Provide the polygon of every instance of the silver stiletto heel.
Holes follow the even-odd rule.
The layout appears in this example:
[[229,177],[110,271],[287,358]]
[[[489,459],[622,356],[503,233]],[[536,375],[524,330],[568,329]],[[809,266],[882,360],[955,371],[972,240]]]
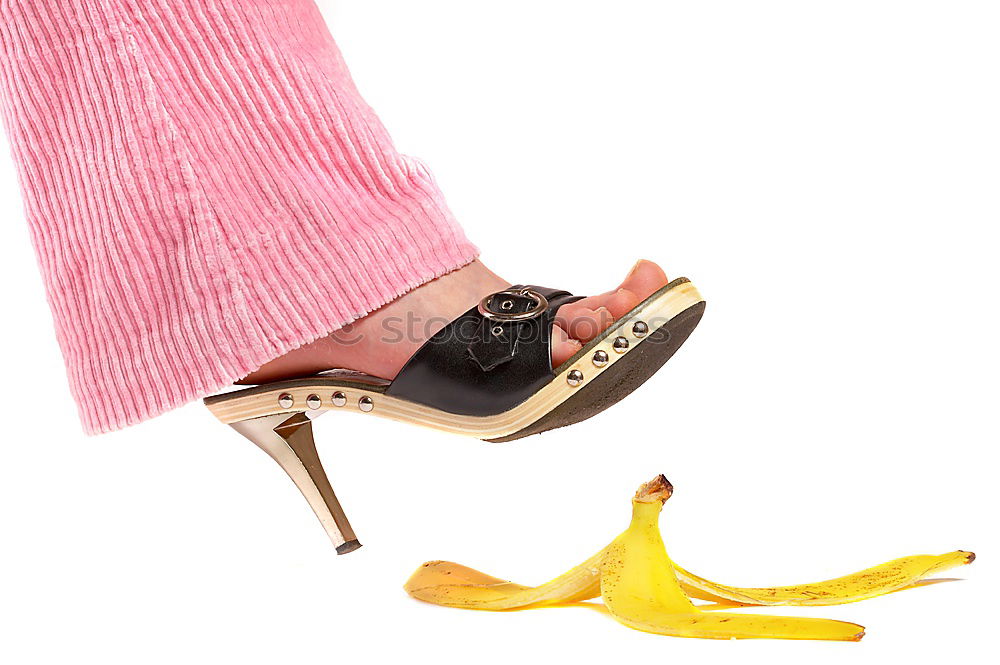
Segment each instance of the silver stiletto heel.
[[230,423],[231,427],[265,451],[283,468],[305,497],[335,545],[338,554],[346,554],[361,547],[349,522],[330,484],[317,452],[313,435],[312,420],[303,412],[296,412],[292,414],[282,413]]

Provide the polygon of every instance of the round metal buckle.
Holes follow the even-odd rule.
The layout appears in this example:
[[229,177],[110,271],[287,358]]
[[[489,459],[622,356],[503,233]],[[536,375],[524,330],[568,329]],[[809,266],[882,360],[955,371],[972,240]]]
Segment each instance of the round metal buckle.
[[[479,313],[485,318],[496,321],[520,321],[532,319],[541,315],[548,307],[548,301],[543,295],[530,289],[504,290],[487,296],[481,300],[478,306]],[[490,301],[495,297],[504,294],[527,297],[536,301],[536,305],[531,309],[525,312],[513,313],[501,311],[495,311],[489,308]]]

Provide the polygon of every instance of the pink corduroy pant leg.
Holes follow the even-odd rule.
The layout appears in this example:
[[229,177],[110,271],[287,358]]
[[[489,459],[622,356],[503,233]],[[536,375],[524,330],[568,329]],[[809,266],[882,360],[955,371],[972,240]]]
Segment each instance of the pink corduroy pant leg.
[[21,182],[26,211],[72,388],[86,431],[96,434],[136,423],[224,387],[277,356],[335,330],[421,284],[472,261],[477,253],[453,218],[426,167],[396,151],[379,120],[359,95],[313,0],[0,0],[0,100]]

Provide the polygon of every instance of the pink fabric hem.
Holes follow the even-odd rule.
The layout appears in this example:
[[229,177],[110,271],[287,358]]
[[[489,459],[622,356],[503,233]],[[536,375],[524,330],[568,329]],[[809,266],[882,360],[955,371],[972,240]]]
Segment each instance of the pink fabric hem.
[[[141,411],[136,408],[123,409],[110,419],[105,416],[95,418],[91,416],[98,410],[90,394],[79,394],[74,389],[74,396],[78,403],[79,415],[85,431],[88,435],[96,435],[113,431],[144,422],[152,418],[232,386],[235,381],[254,371],[269,361],[341,328],[429,281],[465,266],[477,258],[478,252],[475,248],[470,248],[471,252],[467,257],[459,258],[456,265],[442,264],[440,271],[421,277],[401,290],[388,300],[374,303],[370,308],[349,319],[327,322],[319,321],[312,325],[297,327],[289,333],[288,341],[263,350],[255,356],[243,355],[243,364],[234,365],[230,373],[223,374],[215,382],[204,387],[188,386],[187,390],[168,399],[161,399],[151,408],[147,407]],[[144,384],[136,386],[124,386],[125,390],[112,388],[115,399],[124,400],[129,398],[128,391],[135,390],[146,391],[152,387]],[[132,400],[144,404],[145,400]],[[165,380],[175,378],[167,376]]]
[[381,123],[359,94],[312,0],[16,0],[0,4],[0,104],[19,171],[26,211],[70,381],[86,432],[101,433],[137,423],[220,389],[277,356],[328,333],[436,277],[468,263],[478,254],[453,218],[429,172],[421,163],[397,152]]

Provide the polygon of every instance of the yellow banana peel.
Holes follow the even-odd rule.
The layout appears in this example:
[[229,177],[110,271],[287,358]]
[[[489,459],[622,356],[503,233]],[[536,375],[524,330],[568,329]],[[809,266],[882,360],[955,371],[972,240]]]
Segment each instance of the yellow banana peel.
[[779,605],[820,606],[850,603],[914,587],[919,582],[936,573],[971,563],[976,558],[974,553],[959,550],[939,555],[918,555],[900,558],[851,574],[817,583],[765,588],[742,588],[723,585],[700,577],[675,564],[674,569],[680,583],[690,597],[726,605]]
[[[854,602],[915,586],[930,575],[973,561],[974,553],[958,551],[936,556],[922,555],[901,558],[849,575],[817,583],[769,588],[744,588],[727,586],[696,576],[669,560],[657,523],[663,505],[673,492],[670,483],[661,475],[640,487],[633,500],[633,517],[629,528],[598,553],[553,580],[535,587],[516,584],[446,560],[425,563],[413,574],[404,587],[411,596],[425,602],[457,608],[499,611],[574,604],[600,595],[610,613],[622,624],[642,631],[675,636],[721,639],[757,638],[802,639],[857,641],[865,634],[863,628],[856,624],[833,620],[734,613],[713,611],[728,606],[761,605],[830,605]],[[700,609],[691,602],[691,598],[716,602],[711,612]]]
[[474,569],[448,561],[435,561],[424,563],[411,577],[404,587],[412,597],[434,604],[464,609],[492,610],[496,611],[531,608],[557,604],[566,604],[590,599],[600,595],[600,583],[599,568],[604,554],[604,550],[562,575],[540,586],[528,587],[490,576]]

